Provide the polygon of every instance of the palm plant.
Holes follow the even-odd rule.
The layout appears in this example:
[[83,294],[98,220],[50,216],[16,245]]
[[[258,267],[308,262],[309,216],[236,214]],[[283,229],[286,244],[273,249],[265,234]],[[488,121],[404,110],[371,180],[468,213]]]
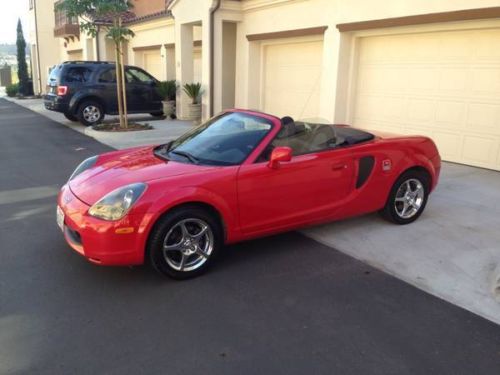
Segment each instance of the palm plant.
[[201,83],[193,83],[189,84],[186,84],[183,86],[183,90],[186,94],[192,101],[192,104],[199,104],[199,99],[202,93],[202,91],[201,87],[202,87]]
[[158,84],[158,91],[159,93],[165,101],[173,101],[177,98],[176,97],[178,86],[175,80],[170,80],[166,81],[163,81]]

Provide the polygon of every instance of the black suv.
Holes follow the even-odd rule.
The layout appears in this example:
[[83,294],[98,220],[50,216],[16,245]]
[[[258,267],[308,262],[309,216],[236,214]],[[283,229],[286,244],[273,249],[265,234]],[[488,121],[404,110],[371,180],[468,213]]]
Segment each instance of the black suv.
[[[114,115],[118,113],[116,75],[115,64],[107,62],[101,62],[71,61],[55,66],[51,72],[48,80],[47,93],[44,98],[44,104],[47,109],[63,113],[68,120],[78,121],[87,126],[100,123],[106,114]],[[125,66],[127,102],[127,113],[149,113],[154,116],[162,116],[162,98],[157,90],[158,80],[142,69],[132,66]]]

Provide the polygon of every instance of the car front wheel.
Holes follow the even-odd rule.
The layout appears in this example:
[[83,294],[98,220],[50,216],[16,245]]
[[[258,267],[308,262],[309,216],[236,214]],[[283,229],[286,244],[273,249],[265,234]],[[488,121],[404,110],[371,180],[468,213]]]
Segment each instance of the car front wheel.
[[104,113],[103,108],[101,104],[95,101],[85,101],[79,106],[78,115],[78,119],[83,125],[87,126],[91,126],[99,124],[104,118]]
[[191,278],[200,275],[208,269],[222,244],[222,237],[220,225],[216,219],[206,210],[194,206],[179,208],[162,217],[154,227],[148,245],[149,259],[156,270],[165,275],[179,280]]
[[421,215],[425,208],[428,198],[429,193],[430,179],[427,173],[422,171],[415,170],[406,172],[400,176],[392,188],[386,205],[380,213],[388,221],[401,225],[408,224],[416,220]]

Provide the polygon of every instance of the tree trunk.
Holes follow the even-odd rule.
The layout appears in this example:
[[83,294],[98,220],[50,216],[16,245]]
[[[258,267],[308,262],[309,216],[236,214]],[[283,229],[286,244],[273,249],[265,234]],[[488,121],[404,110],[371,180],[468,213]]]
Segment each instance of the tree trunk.
[[[124,57],[123,42],[124,41],[120,40],[120,63],[121,69],[122,93],[123,106],[124,118],[124,127],[128,129],[128,123],[127,104],[126,83],[125,71],[124,62]],[[120,29],[122,26],[122,20],[120,17],[119,22]]]
[[[115,44],[115,69],[117,88],[117,94],[118,108],[119,114],[120,128],[126,128],[124,112],[123,111],[123,102],[122,75],[121,60],[120,55],[121,57],[120,45],[119,41],[114,40]],[[117,18],[114,21],[115,28],[118,23]]]

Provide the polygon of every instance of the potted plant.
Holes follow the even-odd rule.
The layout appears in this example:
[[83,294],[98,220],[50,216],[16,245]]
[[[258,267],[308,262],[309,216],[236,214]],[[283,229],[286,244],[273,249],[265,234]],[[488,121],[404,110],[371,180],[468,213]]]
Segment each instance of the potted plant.
[[200,97],[202,93],[201,87],[201,83],[194,83],[190,84],[186,84],[183,86],[183,90],[186,94],[192,101],[188,106],[188,120],[199,121],[201,118],[201,106]]
[[158,91],[160,95],[161,95],[163,99],[162,104],[163,102],[163,111],[164,115],[168,117],[172,117],[175,113],[176,96],[177,92],[178,86],[175,80],[169,80],[167,81],[163,81],[159,83],[158,87]]

